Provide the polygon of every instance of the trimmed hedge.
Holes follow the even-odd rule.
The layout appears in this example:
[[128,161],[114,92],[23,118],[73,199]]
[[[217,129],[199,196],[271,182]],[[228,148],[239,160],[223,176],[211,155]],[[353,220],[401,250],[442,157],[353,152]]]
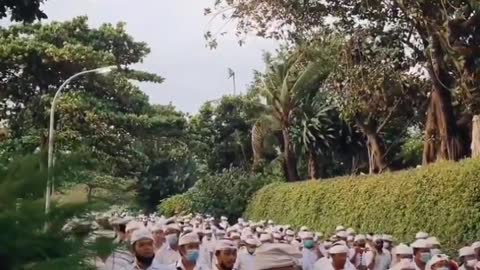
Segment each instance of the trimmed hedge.
[[272,184],[263,188],[257,192],[247,207],[246,217],[253,220],[271,219],[281,224],[290,224],[296,227],[305,225],[315,230],[330,233],[334,230],[336,225],[350,226],[361,232],[386,233],[394,235],[398,241],[411,242],[418,231],[426,231],[438,237],[445,249],[453,249],[480,239],[480,160],[470,159],[458,163],[442,162],[422,168],[373,176],[347,177],[332,179],[336,181],[309,181],[305,182]]

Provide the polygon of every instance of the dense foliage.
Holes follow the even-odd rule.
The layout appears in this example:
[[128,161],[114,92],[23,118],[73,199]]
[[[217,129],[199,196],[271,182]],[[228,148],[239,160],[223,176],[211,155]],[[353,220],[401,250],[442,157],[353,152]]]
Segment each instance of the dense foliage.
[[455,164],[446,162],[418,169],[394,173],[386,173],[378,176],[346,177],[323,182],[281,183],[272,184],[259,191],[248,206],[246,216],[251,220],[271,219],[280,224],[305,225],[315,230],[331,233],[337,225],[351,226],[365,232],[394,234],[399,242],[412,242],[411,236],[420,231],[427,231],[439,237],[445,247],[456,248],[480,238],[478,227],[480,219],[480,211],[478,207],[480,184],[476,179],[480,169],[480,163],[476,158]]
[[[42,155],[31,155],[29,156],[16,158],[0,169],[0,224],[2,231],[0,238],[0,269],[30,269],[34,270],[67,268],[72,269],[93,269],[86,263],[88,258],[93,258],[95,249],[88,243],[83,241],[84,235],[80,234],[70,235],[61,230],[69,218],[79,217],[92,207],[82,204],[55,204],[47,217],[44,213],[44,188],[46,184],[46,170],[42,165]],[[71,170],[80,170],[79,161],[71,157],[63,160],[62,164],[57,164],[54,175],[58,183],[65,181],[71,181],[75,176],[71,174]],[[48,229],[44,231],[44,224],[48,221]]]
[[217,216],[224,215],[232,219],[242,216],[243,213],[252,195],[262,187],[270,183],[275,182],[282,181],[282,176],[271,175],[246,173],[240,169],[226,170],[220,173],[211,174],[202,176],[188,192],[181,195],[174,196],[162,202],[158,207],[160,212],[167,215],[169,214],[194,212],[207,213]]

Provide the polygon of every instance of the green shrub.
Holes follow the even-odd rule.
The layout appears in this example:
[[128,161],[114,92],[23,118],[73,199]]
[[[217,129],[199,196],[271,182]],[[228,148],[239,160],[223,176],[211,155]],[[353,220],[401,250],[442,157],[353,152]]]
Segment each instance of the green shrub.
[[393,234],[400,241],[409,242],[413,240],[415,233],[421,230],[429,232],[438,237],[447,248],[457,248],[462,245],[480,239],[480,160],[466,160],[459,163],[442,162],[434,165],[412,170],[372,176],[351,177],[339,178],[334,181],[312,181],[289,184],[285,183],[269,185],[257,192],[246,210],[246,216],[252,220],[271,219],[281,224],[290,224],[297,226],[306,225],[317,231],[332,232],[336,225],[350,226],[362,232],[385,233]]
[[161,213],[168,216],[176,213],[185,212],[194,212],[211,214],[217,217],[223,215],[227,216],[233,220],[242,215],[252,195],[262,187],[273,182],[281,181],[281,176],[270,174],[255,174],[239,169],[230,169],[221,173],[213,174],[208,174],[201,177],[189,191],[183,194],[174,196],[162,202],[158,208]]
[[169,198],[162,201],[158,206],[158,209],[159,213],[168,217],[172,216],[176,214],[185,213],[189,213],[193,211],[191,197],[191,193],[187,192],[187,193],[175,195]]

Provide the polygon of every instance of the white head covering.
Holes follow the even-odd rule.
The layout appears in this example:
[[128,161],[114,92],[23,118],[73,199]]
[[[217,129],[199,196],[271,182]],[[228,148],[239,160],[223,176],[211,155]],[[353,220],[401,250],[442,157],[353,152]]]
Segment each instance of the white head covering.
[[260,242],[256,239],[252,237],[249,237],[244,240],[246,244],[256,246],[258,246],[262,243],[258,243]]
[[314,238],[314,234],[311,232],[306,232],[308,231],[304,232],[300,235],[301,237],[301,239],[305,239],[312,238],[312,239]]
[[426,265],[425,270],[431,270],[432,268],[432,266],[441,261],[449,261],[449,257],[447,255],[443,254],[439,254],[432,256],[432,257],[428,262]]
[[393,242],[393,237],[392,235],[384,234],[382,236],[382,240],[384,241]]
[[345,231],[345,227],[341,225],[338,225],[335,230],[337,232],[341,231]]
[[193,232],[194,228],[190,226],[186,226],[188,227],[184,227],[183,230],[184,233],[188,233]]
[[348,228],[346,231],[348,235],[354,235],[355,234],[355,230],[352,228]]
[[336,234],[337,237],[342,238],[346,238],[348,237],[348,233],[347,235],[346,231],[338,231]]
[[131,237],[130,239],[130,243],[133,244],[138,241],[141,240],[146,240],[146,239],[154,241],[153,235],[152,234],[149,230],[145,228],[140,228],[142,229],[138,229],[133,232]]
[[365,241],[366,239],[365,235],[361,234],[359,234],[355,236],[354,240],[355,242],[359,241],[363,241],[361,240]]
[[273,220],[268,220],[268,224],[271,225],[273,225],[274,224]]
[[265,233],[263,234],[261,234],[259,238],[260,242],[273,241],[273,238],[271,234]]
[[100,230],[98,231],[94,231],[93,233],[96,239],[97,238],[103,238],[114,239],[115,237],[115,233],[114,231],[106,230]]
[[459,257],[461,257],[475,255],[474,249],[470,246],[465,246],[467,247],[462,247],[459,251]]
[[429,248],[431,247],[430,242],[425,239],[419,239],[417,240],[411,244],[411,247],[414,248]]
[[163,224],[159,223],[155,223],[152,227],[151,225],[150,231],[151,229],[151,232],[163,231],[164,229],[164,228]]
[[474,249],[480,248],[480,241],[475,241],[477,242],[475,242],[470,246]]
[[276,244],[261,245],[256,251],[255,266],[254,270],[260,270],[292,266],[296,266],[299,265],[299,261],[302,257],[300,251],[291,245],[287,244],[275,243]]
[[413,248],[408,246],[405,244],[401,243],[395,247],[395,254],[400,255],[413,255]]
[[220,241],[216,241],[215,247],[215,251],[224,250],[237,250],[237,246],[236,245],[233,241],[229,240],[218,240]]
[[125,231],[127,232],[136,230],[141,229],[146,227],[142,223],[138,221],[133,220],[129,222],[126,225]]
[[181,230],[180,226],[176,223],[172,223],[170,224],[169,224],[164,227],[166,231],[167,230],[176,230],[180,232],[181,232]]
[[429,241],[431,245],[440,245],[440,243],[436,237],[432,236],[433,237],[429,237],[428,236],[427,241]]
[[231,239],[236,238],[240,239],[241,237],[241,235],[240,234],[236,232],[232,232],[230,235],[230,237]]
[[429,236],[429,234],[425,232],[419,232],[417,233],[415,238],[418,239],[427,239]]
[[300,229],[300,231],[308,231],[308,227],[306,226],[302,226]]
[[347,240],[348,241],[354,241],[354,236],[352,235],[348,235]]
[[129,216],[125,216],[127,217],[121,217],[115,218],[115,217],[111,219],[110,223],[113,225],[125,225],[129,223],[133,218]]
[[295,234],[295,232],[291,230],[287,230],[286,233],[287,236],[294,236]]
[[349,248],[345,245],[341,244],[336,244],[331,247],[330,246],[329,251],[328,249],[329,254],[336,254],[347,253],[349,252]]
[[185,234],[180,237],[178,245],[180,246],[188,244],[196,243],[200,243],[200,241],[198,235],[199,234],[193,233],[189,233]]

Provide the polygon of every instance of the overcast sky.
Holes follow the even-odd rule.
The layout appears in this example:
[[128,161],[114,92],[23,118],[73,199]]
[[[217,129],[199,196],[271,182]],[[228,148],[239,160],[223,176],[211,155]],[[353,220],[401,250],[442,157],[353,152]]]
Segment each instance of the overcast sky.
[[[127,31],[138,40],[147,42],[152,49],[151,53],[140,68],[146,71],[157,73],[166,78],[165,83],[158,85],[142,85],[142,90],[148,94],[152,103],[166,104],[171,102],[181,110],[188,112],[196,112],[205,101],[217,99],[223,95],[232,93],[232,82],[227,79],[227,67],[233,68],[237,75],[237,91],[244,92],[253,75],[253,69],[263,70],[262,55],[263,51],[273,51],[277,46],[275,42],[254,37],[248,38],[246,45],[240,47],[233,34],[219,38],[219,48],[213,51],[205,47],[206,43],[203,36],[208,25],[210,18],[203,16],[204,8],[211,7],[214,0],[48,0],[44,6],[46,12],[50,20],[68,20],[76,16],[87,15],[92,26],[97,26],[105,22],[115,23],[119,21],[127,22]],[[222,24],[220,20],[212,28],[217,29]]]

